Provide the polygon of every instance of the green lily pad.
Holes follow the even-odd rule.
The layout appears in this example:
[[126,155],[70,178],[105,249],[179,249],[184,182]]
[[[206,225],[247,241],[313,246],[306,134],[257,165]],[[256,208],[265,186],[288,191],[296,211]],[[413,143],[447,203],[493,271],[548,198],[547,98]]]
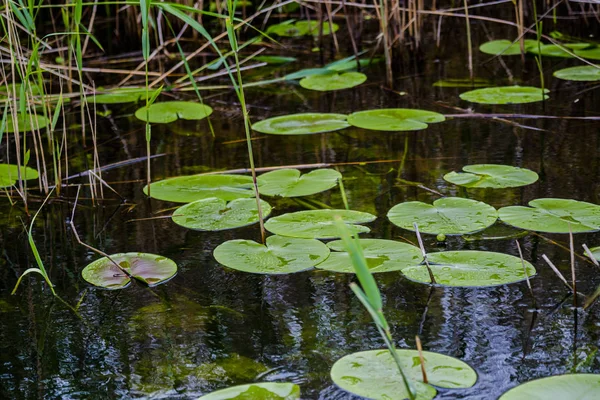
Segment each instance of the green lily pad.
[[[409,398],[395,362],[388,350],[372,350],[354,353],[343,357],[334,363],[330,373],[333,382],[343,390],[366,398],[379,400],[400,399]],[[432,385],[443,388],[455,389],[472,387],[477,380],[477,374],[469,365],[455,358],[441,354],[427,351],[422,352],[429,384],[425,384],[422,380],[421,364],[418,350],[399,349],[395,351],[399,356],[403,372],[412,383],[417,392],[417,400],[424,400],[433,399],[438,392]]]
[[491,85],[490,81],[483,79],[475,78],[472,80],[468,78],[462,79],[449,79],[437,81],[432,85],[435,87],[466,87],[470,88],[475,87],[487,87]]
[[544,400],[548,399],[557,400],[596,400],[600,391],[600,374],[567,374],[542,378],[530,381],[511,389],[503,394],[498,400]]
[[376,219],[376,216],[363,212],[349,210],[327,209],[325,210],[316,210],[302,211],[284,214],[273,218],[266,222],[265,227],[268,231],[278,235],[301,238],[313,238],[328,239],[339,238],[339,232],[335,222],[335,217],[340,217],[352,234],[365,233],[370,232],[370,228],[358,224],[371,222]]
[[[521,50],[519,40],[515,44],[511,41],[507,40],[494,40],[482,44],[479,48],[480,51],[486,54],[507,56],[512,55],[521,55]],[[537,46],[538,41],[534,40],[526,39],[524,42],[524,47],[525,53],[530,47]]]
[[[25,114],[17,113],[18,131],[21,132],[30,132],[39,130],[45,128],[50,125],[50,120],[42,115],[32,114]],[[8,133],[14,133],[16,128],[14,126],[12,117],[7,114],[5,132]]]
[[[194,175],[175,177],[155,182],[150,184],[150,193],[151,197],[159,200],[183,203],[189,203],[198,200],[212,197],[216,197],[228,201],[239,198],[254,197],[253,182],[251,176],[239,175],[216,174],[214,175]],[[143,190],[146,195],[148,195],[148,185]]]
[[456,185],[471,188],[504,188],[524,186],[536,182],[539,178],[537,173],[527,169],[504,165],[490,164],[476,164],[462,167],[464,172],[451,172],[442,177],[447,181]]
[[256,383],[236,386],[216,391],[200,397],[198,400],[253,400],[257,399],[268,400],[295,400],[300,399],[300,388],[297,384],[289,383],[264,382],[260,383]]
[[[507,254],[484,251],[447,251],[435,253],[429,253],[427,257],[432,272],[437,284],[442,286],[465,287],[476,287],[493,286],[518,282],[526,279],[521,259]],[[410,280],[425,283],[431,283],[429,273],[425,264],[420,264],[403,269],[402,273]],[[525,266],[529,277],[536,275],[536,270],[529,262],[525,261]]]
[[260,56],[261,55],[254,57],[254,60],[262,62],[266,62],[268,64],[275,65],[279,65],[286,64],[298,60],[294,57],[279,56],[271,55],[264,55]]
[[118,267],[106,257],[96,260],[85,267],[82,272],[82,277],[90,284],[108,289],[119,289],[128,286],[130,282],[130,277],[123,270],[133,277],[150,286],[155,286],[165,282],[173,277],[177,271],[177,265],[171,260],[162,256],[146,253],[132,253],[122,253],[111,255],[110,258],[121,267]]
[[[290,20],[282,23],[270,26],[267,30],[266,34],[274,34],[283,37],[298,37],[308,35],[319,36],[320,26],[317,21],[301,21],[295,22]],[[322,30],[324,35],[329,35],[332,31],[328,22],[324,22]],[[335,22],[333,25],[333,32],[336,32],[340,28]]]
[[[565,48],[573,52],[574,52],[574,48],[577,48],[579,44],[572,44],[576,47],[571,47],[568,43],[560,46],[552,44],[540,44],[539,50],[537,45],[532,46],[527,49],[528,52],[534,54],[540,54],[544,57],[553,57],[572,58],[573,56],[566,51],[565,52]],[[582,44],[586,47],[589,47],[589,44]]]
[[[420,249],[412,245],[405,243],[391,240],[377,239],[359,239],[369,270],[373,273],[388,272],[401,270],[409,266],[412,266],[421,261],[423,257]],[[355,272],[350,255],[345,251],[345,247],[342,240],[336,240],[327,244],[329,248],[333,251],[325,261],[317,265],[316,268],[335,272],[350,273]]]
[[[0,164],[0,188],[10,187],[14,185],[18,180],[19,168],[17,165],[7,164]],[[36,179],[39,177],[38,171],[30,167],[26,167],[20,166],[21,179],[25,180]]]
[[365,74],[358,72],[346,72],[341,74],[335,73],[313,75],[301,79],[299,83],[303,88],[318,91],[330,91],[341,90],[355,87],[365,82],[367,78]]
[[271,118],[260,121],[252,125],[252,129],[259,132],[267,134],[284,135],[298,135],[322,133],[340,130],[348,127],[347,116],[343,114],[321,113],[300,113],[281,116]]
[[300,171],[296,169],[279,169],[261,175],[257,178],[258,188],[261,195],[288,197],[295,197],[306,196],[325,191],[336,186],[338,182],[342,177],[340,173],[332,169],[318,169],[302,175]]
[[584,49],[575,49],[574,52],[576,55],[587,59],[600,60],[600,47],[595,46],[597,47],[592,47]]
[[387,131],[405,131],[426,129],[429,123],[445,122],[445,117],[441,114],[425,110],[396,108],[398,109],[380,109],[361,111],[353,113],[348,116],[348,122],[354,126],[365,129]]
[[329,248],[319,240],[288,237],[276,235],[267,238],[265,246],[253,241],[240,239],[227,241],[216,247],[213,254],[217,262],[230,268],[246,272],[262,274],[288,274],[307,270],[312,268],[327,258],[329,254]]
[[[100,92],[94,96],[88,95],[88,101],[94,101],[98,104],[115,104],[136,102],[146,99],[147,92],[145,87],[119,87]],[[163,89],[148,89],[148,98],[151,98]]]
[[588,65],[584,66],[581,66],[561,69],[553,73],[554,76],[560,79],[574,81],[600,81],[600,66],[595,66]]
[[568,199],[548,198],[543,198],[530,201],[529,207],[519,206],[514,206],[504,207],[499,210],[499,217],[505,223],[521,229],[535,231],[553,233],[569,233],[569,225],[574,233],[587,232],[591,232],[600,230],[600,206],[590,203]]
[[[319,36],[320,26],[319,21],[299,21],[295,23],[296,28],[303,30],[307,30],[309,35],[310,34],[314,36]],[[324,36],[329,35],[333,32],[337,32],[339,28],[339,25],[335,23],[329,24],[329,22],[322,22],[322,33]]]
[[503,87],[493,87],[473,90],[460,94],[461,99],[471,102],[485,104],[521,104],[542,101],[549,98],[547,94],[550,90],[533,87],[509,86]]
[[146,107],[142,107],[135,112],[135,116],[142,121],[153,123],[169,123],[174,122],[179,119],[190,120],[201,120],[212,114],[212,108],[206,105],[193,102],[179,101],[168,101],[166,102],[154,102],[148,109],[148,120],[146,120]]
[[476,232],[491,226],[497,219],[499,213],[491,206],[482,202],[464,198],[454,197],[446,197],[434,201],[433,205],[417,201],[406,202],[398,204],[391,208],[387,215],[392,223],[404,229],[414,231],[414,223],[418,223],[420,233],[458,235]]
[[[255,198],[240,198],[227,202],[222,199],[213,197],[199,200],[180,207],[174,212],[172,218],[175,223],[186,228],[191,229],[205,231],[217,231],[237,228],[253,224],[259,222],[259,215]],[[271,213],[271,207],[267,202],[260,200],[262,213],[262,217],[265,218]]]

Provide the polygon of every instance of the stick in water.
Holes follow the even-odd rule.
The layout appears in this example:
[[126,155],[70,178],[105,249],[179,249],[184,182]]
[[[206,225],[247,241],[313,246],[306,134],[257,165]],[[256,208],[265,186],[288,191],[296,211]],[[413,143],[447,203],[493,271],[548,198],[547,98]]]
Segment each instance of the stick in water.
[[418,225],[415,221],[413,224],[417,237],[420,248],[421,249],[425,264],[427,268],[431,283],[435,285],[436,281],[428,261],[427,256],[418,227]]

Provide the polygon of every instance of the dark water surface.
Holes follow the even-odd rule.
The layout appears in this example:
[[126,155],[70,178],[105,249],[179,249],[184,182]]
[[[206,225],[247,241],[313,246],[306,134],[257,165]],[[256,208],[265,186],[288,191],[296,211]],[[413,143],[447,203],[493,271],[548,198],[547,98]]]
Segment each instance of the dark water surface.
[[[110,254],[135,251],[160,254],[174,260],[180,268],[176,278],[151,290],[136,284],[118,292],[91,288],[81,279],[80,270],[99,256],[77,244],[68,226],[75,188],[65,191],[71,200],[53,200],[42,210],[34,226],[33,236],[59,295],[73,305],[85,294],[80,310],[81,319],[55,300],[39,275],[25,280],[15,296],[9,295],[20,273],[36,264],[27,245],[27,220],[21,206],[0,200],[0,398],[105,399],[139,397],[189,399],[218,388],[261,380],[300,383],[304,399],[350,399],[331,382],[328,370],[338,358],[355,351],[384,347],[369,317],[348,287],[354,276],[312,271],[283,276],[251,275],[221,267],[211,256],[214,248],[227,239],[242,238],[261,240],[257,226],[216,233],[195,232],[179,227],[169,219],[135,220],[169,214],[174,204],[147,199],[142,190],[146,166],[141,163],[104,173],[103,177],[126,199],[125,203],[105,188],[105,200],[94,206],[85,187],[74,222],[83,241]],[[419,132],[391,133],[349,128],[339,132],[307,136],[257,136],[253,143],[257,166],[365,162],[360,165],[340,165],[351,209],[377,214],[367,237],[415,241],[415,235],[392,225],[384,215],[394,205],[407,200],[433,201],[439,196],[397,178],[418,183],[447,195],[467,196],[498,207],[524,204],[538,197],[560,197],[599,203],[599,123],[574,120],[494,120],[490,118],[452,118]],[[440,390],[439,399],[492,399],[519,383],[540,377],[571,372],[600,372],[600,360],[596,354],[600,333],[599,306],[574,312],[568,292],[540,257],[546,253],[566,276],[570,276],[568,252],[556,244],[568,246],[567,235],[526,235],[521,240],[524,256],[539,272],[531,281],[539,310],[536,314],[525,282],[490,288],[432,288],[409,281],[398,272],[375,275],[384,296],[384,309],[398,347],[415,347],[415,335],[419,334],[425,349],[457,357],[471,365],[480,375],[475,387],[465,390]],[[420,108],[448,114],[461,114],[467,109],[482,113],[518,113],[567,116],[596,116],[600,108],[599,89],[550,78],[553,70],[577,64],[570,60],[545,60],[546,84],[551,90],[549,102],[518,106],[489,106],[466,103],[457,97],[464,89],[431,87],[436,80],[467,77],[465,52],[455,50],[450,42],[440,51],[433,48],[421,59],[398,68],[395,92],[381,88],[382,69],[369,70],[369,81],[359,88],[333,93],[310,92],[295,84],[273,85],[246,91],[253,121],[284,114],[302,112],[348,113],[364,109],[397,107]],[[213,138],[205,120],[153,127],[152,152],[167,154],[152,161],[154,179],[218,169],[244,168],[248,165],[242,118],[232,94],[212,93],[204,100],[216,109],[211,121],[217,137]],[[144,125],[132,116],[136,105],[114,106],[112,119],[98,118],[99,155],[102,165],[145,155]],[[474,163],[497,163],[529,168],[539,173],[540,181],[522,189],[461,191],[441,178],[446,173]],[[477,76],[508,85],[507,68],[521,84],[540,85],[533,58],[521,64],[520,57],[504,58],[506,69],[496,61],[481,65],[489,57],[476,53]],[[519,255],[513,239],[467,241],[453,236],[443,248],[428,234],[424,242],[429,251],[471,249],[496,251]],[[92,158],[90,137],[85,144],[73,129],[71,174],[86,169]],[[600,270],[577,258],[578,290],[590,294],[600,282]],[[310,197],[337,208],[344,208],[338,189]],[[293,201],[271,199],[275,215],[305,209]],[[577,234],[574,247],[581,255],[581,245],[599,246],[599,234]],[[494,236],[519,232],[499,222],[483,234]],[[318,54],[300,55],[318,63]]]

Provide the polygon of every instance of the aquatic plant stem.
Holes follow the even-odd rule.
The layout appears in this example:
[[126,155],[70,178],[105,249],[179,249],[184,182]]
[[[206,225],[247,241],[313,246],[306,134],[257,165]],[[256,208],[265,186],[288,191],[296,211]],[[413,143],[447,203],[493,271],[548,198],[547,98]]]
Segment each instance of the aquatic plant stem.
[[575,263],[575,259],[574,242],[571,224],[569,222],[569,236],[570,256],[570,260],[572,279],[572,286],[574,294],[573,304],[575,309],[577,309],[577,295],[576,278]]
[[471,82],[474,79],[473,62],[472,41],[471,36],[470,24],[467,0],[464,0],[464,5],[465,19],[467,35],[468,58],[468,65],[470,76]]
[[534,294],[527,271],[525,264],[525,262],[521,248],[520,244],[518,240],[515,240],[519,254],[519,255],[523,269],[524,274],[526,278],[527,285],[533,300],[533,305],[537,310],[537,306],[536,301]]
[[574,292],[573,289],[562,274],[545,254],[544,255],[543,253],[542,258],[550,267],[553,271],[571,292]]
[[428,380],[425,368],[425,360],[423,354],[422,348],[421,341],[418,335],[416,337],[415,335],[415,340],[417,348],[419,355],[420,364],[421,368],[423,382],[426,384],[428,383]]
[[436,281],[428,261],[427,256],[421,236],[419,230],[418,225],[415,221],[413,224],[418,241],[427,270],[430,278],[431,284],[435,285]]

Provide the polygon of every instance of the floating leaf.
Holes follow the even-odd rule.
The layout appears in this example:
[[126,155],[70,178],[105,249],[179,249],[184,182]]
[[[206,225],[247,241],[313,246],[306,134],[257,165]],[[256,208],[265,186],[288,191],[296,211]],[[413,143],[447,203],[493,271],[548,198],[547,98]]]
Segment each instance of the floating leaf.
[[298,169],[280,169],[260,175],[257,179],[258,187],[260,194],[270,196],[293,197],[305,196],[310,195],[324,191],[336,186],[338,182],[342,177],[340,173],[332,169],[318,169],[302,175]]
[[451,172],[442,177],[447,181],[456,185],[472,188],[503,188],[524,186],[536,182],[539,178],[537,173],[527,169],[504,165],[492,164],[476,164],[462,167],[464,172]]
[[286,64],[298,60],[294,57],[277,56],[273,55],[264,55],[260,56],[261,55],[254,57],[254,60],[262,62],[266,62],[267,64],[278,65]]
[[[330,71],[341,72],[349,71],[350,70],[354,70],[358,68],[356,58],[353,56],[341,60],[335,61],[325,66],[326,69]],[[359,59],[358,62],[361,68],[369,66],[370,64],[378,61],[378,59]]]
[[358,72],[347,72],[340,74],[336,73],[322,74],[309,76],[302,79],[299,82],[302,87],[306,89],[318,91],[332,91],[346,89],[355,87],[365,82],[367,78],[365,74]]
[[534,87],[508,86],[503,87],[493,87],[473,90],[460,94],[460,98],[467,101],[484,104],[518,104],[536,102],[548,99],[546,93],[550,92],[548,90]]
[[487,80],[476,78],[472,80],[468,78],[463,79],[449,79],[437,81],[432,85],[435,87],[488,87],[492,83]]
[[272,400],[293,400],[300,399],[300,388],[297,384],[289,383],[261,382],[263,383],[256,383],[236,386],[216,391],[201,397],[197,400],[251,400],[255,399]]
[[[412,266],[421,261],[423,257],[420,249],[412,245],[391,240],[377,239],[360,239],[360,243],[369,269],[372,273],[398,271],[409,266]],[[333,251],[325,261],[317,265],[316,268],[335,272],[351,273],[355,272],[350,255],[345,251],[345,247],[342,240],[338,240],[328,243],[328,247]]]
[[330,27],[329,22],[324,22],[320,25],[318,21],[299,21],[295,23],[296,28],[303,30],[307,30],[310,35],[316,36],[320,36],[321,25],[322,27],[322,34],[325,36],[331,34],[333,30],[333,32],[337,32],[339,28],[338,24],[332,23]]
[[[508,40],[493,40],[495,41],[490,41],[483,44],[479,47],[479,50],[484,53],[492,55],[500,55],[504,56],[515,55],[521,55],[521,50],[519,40],[515,43]],[[535,40],[526,39],[524,42],[524,47],[525,53],[530,47],[537,46],[538,42]]]
[[192,120],[201,120],[211,115],[213,110],[209,106],[193,102],[179,101],[169,101],[165,102],[154,102],[148,109],[148,113],[145,106],[136,111],[135,116],[142,121],[146,121],[146,117],[148,116],[147,122],[154,123],[170,123],[179,119]]
[[[382,400],[395,399],[404,399],[409,397],[397,366],[388,350],[370,350],[351,354],[343,357],[334,363],[330,373],[333,382],[343,390],[366,398]],[[469,365],[455,358],[441,354],[427,351],[423,351],[424,363],[429,384],[423,383],[419,353],[417,350],[397,349],[397,353],[401,363],[402,369],[412,383],[417,392],[417,400],[424,400],[433,399],[438,392],[432,385],[439,387],[452,389],[473,387],[477,379],[477,374]]]
[[405,131],[426,129],[429,123],[435,123],[445,121],[445,117],[441,114],[434,112],[424,110],[399,108],[397,109],[379,109],[363,111],[353,113],[348,116],[348,122],[352,125],[364,129],[388,131]]
[[[250,176],[240,175],[214,174],[216,175],[198,175],[182,176],[151,183],[150,188],[150,193],[151,197],[159,200],[185,203],[189,203],[198,200],[212,197],[216,197],[228,201],[239,198],[254,197],[253,182]],[[146,195],[148,195],[148,185],[143,190]]]
[[[267,30],[266,34],[274,34],[283,37],[298,37],[308,35],[319,36],[320,24],[316,21],[302,21],[294,22],[290,20],[282,23],[270,26]],[[322,23],[322,31],[323,35],[328,35],[332,32],[328,23]],[[336,24],[332,24],[334,33],[340,27]]]
[[93,285],[109,289],[118,289],[126,287],[130,282],[128,274],[150,286],[155,286],[165,282],[174,276],[177,271],[177,265],[171,259],[157,255],[145,253],[121,253],[109,256],[113,261],[119,265],[118,267],[106,257],[97,260],[86,266],[82,272],[82,276],[84,280]]
[[569,233],[569,225],[574,233],[589,232],[600,230],[600,206],[590,203],[568,199],[546,198],[533,200],[528,203],[530,207],[518,206],[514,206],[504,207],[499,210],[499,217],[503,222],[521,229],[535,231],[554,233]]
[[398,204],[390,209],[387,215],[392,223],[407,230],[414,230],[414,223],[418,223],[420,233],[439,234],[465,234],[482,230],[492,225],[496,220],[498,215],[496,210],[491,206],[482,202],[464,198],[452,197],[446,197],[434,201],[433,205],[417,201],[406,202]]
[[588,65],[584,66],[581,66],[562,69],[554,72],[554,76],[560,79],[574,81],[600,81],[600,66],[595,66]]
[[[434,253],[428,253],[427,258],[437,284],[444,286],[463,287],[477,287],[501,285],[526,280],[521,259],[507,254],[484,251],[472,251],[449,251]],[[425,283],[431,283],[429,273],[425,264],[404,268],[401,272],[408,278],[415,281]],[[536,270],[529,262],[525,261],[528,276],[530,277],[536,274]]]
[[267,238],[266,246],[250,240],[231,240],[223,243],[215,248],[213,255],[218,262],[230,268],[246,272],[262,274],[286,274],[304,271],[310,269],[327,258],[329,254],[329,248],[319,240],[288,237],[275,235]]
[[146,100],[146,95],[148,92],[148,98],[152,98],[163,89],[149,89],[147,92],[145,87],[119,87],[102,92],[100,92],[94,96],[88,94],[88,101],[94,101],[98,104],[116,104],[133,102],[137,102],[142,100]]
[[547,399],[558,400],[597,400],[600,392],[600,374],[567,374],[547,377],[530,381],[511,389],[503,394],[498,400],[543,400]]
[[[226,202],[225,200],[213,197],[213,198],[202,199],[182,206],[175,211],[172,218],[175,223],[186,228],[191,229],[205,231],[215,231],[233,229],[253,224],[259,222],[259,215],[255,198],[241,198]],[[260,200],[263,219],[269,215],[271,211],[271,207],[267,202]]]
[[576,55],[587,59],[600,60],[600,47],[595,46],[597,47],[593,47],[584,49],[575,49],[574,52]]
[[[19,168],[17,165],[7,164],[0,164],[0,188],[3,188],[13,186],[18,180]],[[38,171],[34,169],[29,167],[20,166],[21,179],[25,180],[36,179],[39,177]]]
[[252,125],[252,129],[261,133],[281,135],[297,135],[321,133],[334,131],[343,129],[350,126],[346,120],[347,116],[343,114],[319,113],[300,113],[281,116],[266,119]]
[[266,229],[275,234],[285,236],[303,238],[310,238],[331,239],[339,237],[339,232],[335,224],[335,218],[340,217],[352,234],[371,232],[368,227],[354,224],[368,223],[376,219],[376,216],[363,212],[348,210],[326,209],[328,210],[318,210],[302,211],[284,214],[270,219],[265,225]]
[[566,49],[574,53],[576,49],[577,50],[582,50],[590,47],[589,43],[570,43],[566,44],[559,45],[549,44],[540,44],[539,50],[537,45],[526,48],[528,52],[534,54],[540,54],[545,57],[551,57],[574,58],[571,54],[564,49]]
[[[44,128],[50,125],[50,120],[42,115],[32,114],[25,114],[17,113],[17,117],[18,129],[19,132],[31,132],[39,130]],[[6,122],[5,133],[14,133],[16,128],[13,122],[13,118],[9,115],[7,115]]]
[[332,72],[325,68],[308,68],[306,69],[302,69],[284,76],[283,79],[286,80],[296,80],[315,75],[324,75],[329,74]]

